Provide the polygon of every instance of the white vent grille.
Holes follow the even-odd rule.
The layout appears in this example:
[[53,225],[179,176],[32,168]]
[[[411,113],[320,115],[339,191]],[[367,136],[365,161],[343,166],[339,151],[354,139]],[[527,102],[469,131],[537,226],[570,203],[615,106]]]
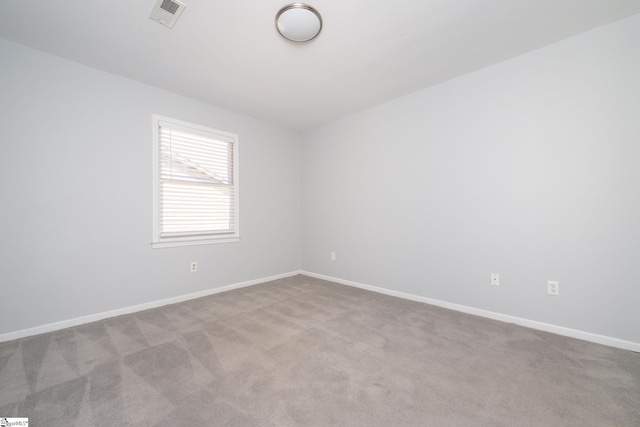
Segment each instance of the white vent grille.
[[169,28],[173,28],[174,24],[180,16],[186,6],[185,4],[177,0],[157,0],[157,1],[149,17],[153,20],[162,24]]

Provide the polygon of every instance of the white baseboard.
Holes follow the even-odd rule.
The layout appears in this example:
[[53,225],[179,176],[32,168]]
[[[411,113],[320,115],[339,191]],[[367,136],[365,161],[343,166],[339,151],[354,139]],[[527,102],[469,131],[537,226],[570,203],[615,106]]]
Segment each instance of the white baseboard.
[[406,293],[373,286],[306,271],[299,272],[304,275],[362,289],[437,306],[461,312],[527,327],[569,337],[636,352],[640,352],[640,343],[633,342],[568,328],[508,315],[475,308],[443,301]]
[[4,342],[76,326],[118,316],[137,312],[194,299],[223,292],[284,278],[293,276],[301,273],[301,271],[295,271],[281,274],[215,288],[193,293],[169,298],[127,307],[100,313],[57,322],[17,331],[3,334],[0,335],[0,342]]
[[466,306],[392,290],[305,271],[300,270],[229,285],[165,299],[81,317],[48,324],[13,332],[0,334],[0,342],[4,342],[63,329],[122,315],[128,314],[177,303],[235,289],[251,286],[300,274],[341,284],[401,298],[420,302],[453,310],[548,332],[636,352],[640,352],[640,343],[633,342],[568,328]]

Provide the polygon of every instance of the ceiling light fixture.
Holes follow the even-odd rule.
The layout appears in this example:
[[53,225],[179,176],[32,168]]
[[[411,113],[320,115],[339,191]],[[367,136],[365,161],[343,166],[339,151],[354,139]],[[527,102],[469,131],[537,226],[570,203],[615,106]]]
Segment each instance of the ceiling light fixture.
[[277,30],[282,36],[289,40],[296,42],[303,42],[308,41],[316,37],[320,32],[322,28],[322,18],[319,12],[309,5],[302,3],[292,3],[281,8],[276,15],[275,20]]

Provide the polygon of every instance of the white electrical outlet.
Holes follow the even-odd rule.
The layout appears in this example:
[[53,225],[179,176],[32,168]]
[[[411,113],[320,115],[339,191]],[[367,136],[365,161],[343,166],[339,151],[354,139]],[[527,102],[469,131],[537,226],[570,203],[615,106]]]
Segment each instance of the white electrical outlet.
[[497,273],[492,273],[490,276],[490,284],[493,286],[500,286],[499,281],[499,274]]
[[548,294],[553,295],[559,295],[559,282],[555,281],[548,281]]
[[334,261],[336,260],[336,254],[335,252],[331,252],[330,257],[331,260]]
[[191,272],[196,272],[197,270],[197,262],[192,262],[191,265]]

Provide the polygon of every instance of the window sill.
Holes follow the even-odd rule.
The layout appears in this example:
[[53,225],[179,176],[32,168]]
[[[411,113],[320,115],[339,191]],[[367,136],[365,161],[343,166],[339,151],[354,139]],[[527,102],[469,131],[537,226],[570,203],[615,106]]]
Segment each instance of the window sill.
[[224,243],[232,243],[240,241],[240,237],[229,237],[227,238],[208,239],[186,240],[175,240],[156,242],[151,243],[153,249],[161,248],[176,247],[186,246],[201,245],[215,244]]

